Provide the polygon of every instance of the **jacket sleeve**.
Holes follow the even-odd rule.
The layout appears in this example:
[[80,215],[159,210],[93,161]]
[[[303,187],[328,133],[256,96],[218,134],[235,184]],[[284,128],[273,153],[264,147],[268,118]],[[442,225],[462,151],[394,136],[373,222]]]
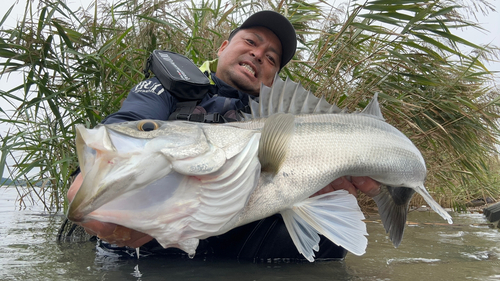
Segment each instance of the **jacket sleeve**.
[[163,120],[168,120],[170,115],[176,107],[177,101],[169,92],[165,90],[157,78],[152,78],[141,82],[132,89],[122,105],[119,111],[108,116],[101,123],[106,124],[146,119]]

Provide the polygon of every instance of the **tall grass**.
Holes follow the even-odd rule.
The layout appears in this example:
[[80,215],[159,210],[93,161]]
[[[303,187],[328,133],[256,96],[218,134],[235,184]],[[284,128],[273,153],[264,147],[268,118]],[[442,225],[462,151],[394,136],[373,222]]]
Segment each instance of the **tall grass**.
[[12,179],[35,173],[30,182],[46,181],[46,206],[62,207],[71,174],[77,166],[74,144],[74,125],[81,124],[93,127],[109,114],[117,110],[131,88],[144,78],[142,71],[145,60],[153,49],[167,49],[186,55],[197,64],[216,57],[217,48],[250,13],[265,9],[275,10],[288,17],[297,30],[300,44],[296,56],[280,74],[301,82],[316,93],[351,110],[362,109],[377,91],[387,121],[400,129],[414,141],[424,154],[429,170],[427,186],[444,205],[460,206],[468,200],[480,196],[499,197],[498,170],[495,148],[498,135],[499,99],[498,90],[492,86],[493,75],[483,64],[487,59],[498,58],[498,48],[491,46],[479,46],[456,35],[455,31],[464,28],[481,28],[475,23],[467,20],[465,16],[478,10],[487,11],[492,9],[488,2],[478,2],[462,7],[451,1],[382,0],[350,2],[335,7],[324,1],[248,0],[224,1],[144,1],[93,2],[89,7],[70,9],[64,1],[43,0],[39,2],[28,2],[23,19],[13,28],[4,28],[3,23],[11,11],[6,12],[0,24],[0,40],[1,75],[23,75],[24,83],[0,94],[1,99],[17,105],[15,112],[4,112],[8,116],[0,121],[10,123],[14,129],[2,137],[0,169],[5,166],[7,153],[12,152],[18,162],[10,172]]

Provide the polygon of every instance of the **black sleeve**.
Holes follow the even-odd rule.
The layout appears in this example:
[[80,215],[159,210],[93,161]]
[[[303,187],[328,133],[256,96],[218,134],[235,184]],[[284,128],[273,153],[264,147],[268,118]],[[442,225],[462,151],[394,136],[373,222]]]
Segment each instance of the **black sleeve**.
[[[267,218],[244,225],[231,230],[224,234],[208,238],[200,241],[197,252],[210,252],[217,256],[247,260],[260,261],[266,261],[278,259],[287,259],[292,261],[305,260],[304,256],[299,253],[290,236],[281,215],[277,214]],[[342,259],[346,256],[347,252],[344,248],[335,244],[320,234],[319,251],[315,253],[315,260],[338,260]]]
[[157,78],[151,78],[140,83],[133,88],[130,92],[119,111],[108,116],[101,123],[106,124],[145,119],[164,120],[168,120],[168,118],[176,106],[177,100],[167,91],[163,87]]

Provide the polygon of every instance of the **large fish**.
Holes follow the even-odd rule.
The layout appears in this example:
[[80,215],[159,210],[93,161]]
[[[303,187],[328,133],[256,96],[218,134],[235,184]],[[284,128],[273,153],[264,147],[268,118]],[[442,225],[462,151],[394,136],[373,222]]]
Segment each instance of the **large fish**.
[[247,223],[280,213],[298,250],[310,261],[314,261],[314,251],[318,251],[319,233],[355,254],[362,255],[367,247],[366,227],[355,197],[342,190],[311,197],[315,193],[337,178],[344,176],[368,176],[382,184],[382,192],[374,198],[378,205],[384,226],[395,246],[401,244],[409,202],[415,192],[419,193],[434,210],[451,224],[451,216],[435,202],[424,187],[426,168],[420,152],[406,136],[383,120],[376,95],[363,112],[348,114],[307,92],[300,84],[276,78],[272,88],[262,87],[259,103],[252,102],[252,114],[244,114],[243,121],[223,124],[210,124],[179,121],[164,121],[146,120],[105,125],[90,130],[78,125],[76,142],[78,157],[84,180],[68,210],[68,219],[78,222],[92,219],[122,225],[151,235],[164,247],[177,247],[194,256],[199,239],[221,234]]

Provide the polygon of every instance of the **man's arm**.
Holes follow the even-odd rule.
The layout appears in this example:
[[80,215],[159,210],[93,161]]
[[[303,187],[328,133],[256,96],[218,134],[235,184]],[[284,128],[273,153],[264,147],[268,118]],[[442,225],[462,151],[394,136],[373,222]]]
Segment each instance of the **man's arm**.
[[108,124],[129,121],[133,121],[145,119],[163,120],[167,120],[176,107],[177,101],[167,90],[166,92],[157,78],[152,78],[141,82],[132,89],[122,105],[119,111],[108,116],[101,123]]

